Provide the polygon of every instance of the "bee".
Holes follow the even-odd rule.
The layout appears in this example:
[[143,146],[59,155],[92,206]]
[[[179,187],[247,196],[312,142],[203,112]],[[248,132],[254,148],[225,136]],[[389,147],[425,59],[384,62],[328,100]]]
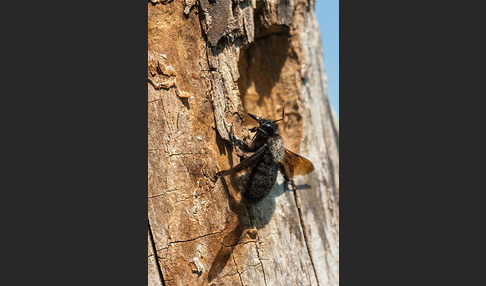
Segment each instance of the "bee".
[[286,182],[291,182],[293,187],[296,188],[291,178],[296,175],[304,175],[314,171],[314,166],[310,161],[303,157],[285,148],[282,136],[281,137],[277,122],[283,120],[284,116],[284,102],[282,105],[282,118],[275,120],[265,119],[255,115],[248,113],[250,117],[258,122],[259,126],[249,129],[250,132],[256,132],[249,146],[235,136],[230,130],[230,139],[235,146],[244,152],[253,152],[253,154],[229,170],[219,172],[218,174],[222,176],[232,175],[236,176],[242,190],[242,195],[248,200],[254,202],[258,202],[268,194],[275,182],[279,171],[281,172]]

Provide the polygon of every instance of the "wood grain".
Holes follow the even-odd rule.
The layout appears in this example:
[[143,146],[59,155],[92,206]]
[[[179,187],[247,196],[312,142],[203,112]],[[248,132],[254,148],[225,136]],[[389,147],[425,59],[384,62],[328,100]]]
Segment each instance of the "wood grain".
[[[339,179],[338,124],[329,105],[319,35],[312,2],[304,1],[187,1],[148,1],[148,217],[149,221],[148,250],[148,285],[285,285],[338,285],[339,241]],[[279,124],[287,148],[309,159],[316,168],[311,174],[295,177],[296,191],[284,183],[281,174],[267,197],[255,204],[246,203],[230,180],[216,177],[216,173],[236,165],[240,159],[228,140],[230,127],[241,140],[250,140],[252,135],[247,131],[253,122],[246,119],[246,112],[269,118],[281,118],[281,100],[285,100],[285,118]]]

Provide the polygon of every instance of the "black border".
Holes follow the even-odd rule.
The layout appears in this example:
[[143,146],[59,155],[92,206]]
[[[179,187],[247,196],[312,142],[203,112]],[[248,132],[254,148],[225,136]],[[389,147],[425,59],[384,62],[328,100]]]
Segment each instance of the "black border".
[[99,2],[19,3],[18,7],[4,7],[3,13],[13,15],[4,24],[5,32],[2,39],[3,68],[6,72],[2,82],[4,89],[4,142],[8,144],[4,149],[5,158],[3,164],[8,170],[4,173],[3,204],[6,208],[3,247],[13,252],[10,256],[4,255],[6,265],[3,278],[17,282],[31,279],[33,283],[95,285],[147,285],[147,107],[146,103],[147,33],[147,3],[139,1]]

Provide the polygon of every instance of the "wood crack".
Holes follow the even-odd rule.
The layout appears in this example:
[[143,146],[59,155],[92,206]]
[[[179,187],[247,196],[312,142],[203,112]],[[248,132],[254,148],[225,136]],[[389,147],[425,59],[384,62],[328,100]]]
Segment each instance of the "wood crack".
[[259,247],[258,249],[258,244],[256,244],[257,257],[260,262],[260,264],[262,268],[263,276],[265,285],[267,285],[266,275],[265,272],[262,260],[260,256]]
[[175,191],[179,191],[180,189],[170,189],[168,190],[164,190],[164,193],[159,194],[151,196],[148,197],[148,199],[158,198],[159,197],[166,196],[166,195]]
[[299,220],[302,230],[304,238],[304,242],[309,256],[310,260],[314,273],[318,285],[320,285],[319,281],[312,256],[309,244],[310,244],[309,240],[303,219],[302,211],[298,202],[296,186],[293,183],[292,186],[294,195],[294,199],[296,204],[299,216]]
[[163,286],[165,286],[165,281],[164,281],[162,272],[161,268],[157,254],[157,250],[156,249],[150,224],[149,220],[148,222],[148,228],[150,239],[151,244],[153,253],[154,259],[157,269],[159,277],[160,280]]
[[153,101],[148,101],[148,103],[153,103],[154,102],[161,101],[164,99],[160,98],[159,99],[151,100]]
[[236,261],[234,255],[232,255],[234,264],[235,264],[236,271],[239,277],[240,282],[242,286],[244,286],[244,285],[242,281],[241,273],[238,271],[238,267],[236,263]]
[[185,240],[173,241],[169,242],[169,245],[162,249],[166,249],[169,248],[172,244],[181,243],[192,241],[202,238],[212,235],[221,233],[223,231],[220,231],[216,232],[203,235],[193,238]]
[[189,153],[179,153],[169,154],[169,157],[175,156],[179,156],[194,155],[204,155],[204,153],[196,153],[198,152],[193,153],[187,152]]

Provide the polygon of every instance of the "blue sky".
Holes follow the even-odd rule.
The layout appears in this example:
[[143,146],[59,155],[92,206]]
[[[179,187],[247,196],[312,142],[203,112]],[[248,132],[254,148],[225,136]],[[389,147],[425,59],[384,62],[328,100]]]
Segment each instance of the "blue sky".
[[339,118],[339,0],[316,0],[315,10],[321,34],[321,40],[323,48],[324,60],[324,65],[328,79],[328,94],[330,102]]

